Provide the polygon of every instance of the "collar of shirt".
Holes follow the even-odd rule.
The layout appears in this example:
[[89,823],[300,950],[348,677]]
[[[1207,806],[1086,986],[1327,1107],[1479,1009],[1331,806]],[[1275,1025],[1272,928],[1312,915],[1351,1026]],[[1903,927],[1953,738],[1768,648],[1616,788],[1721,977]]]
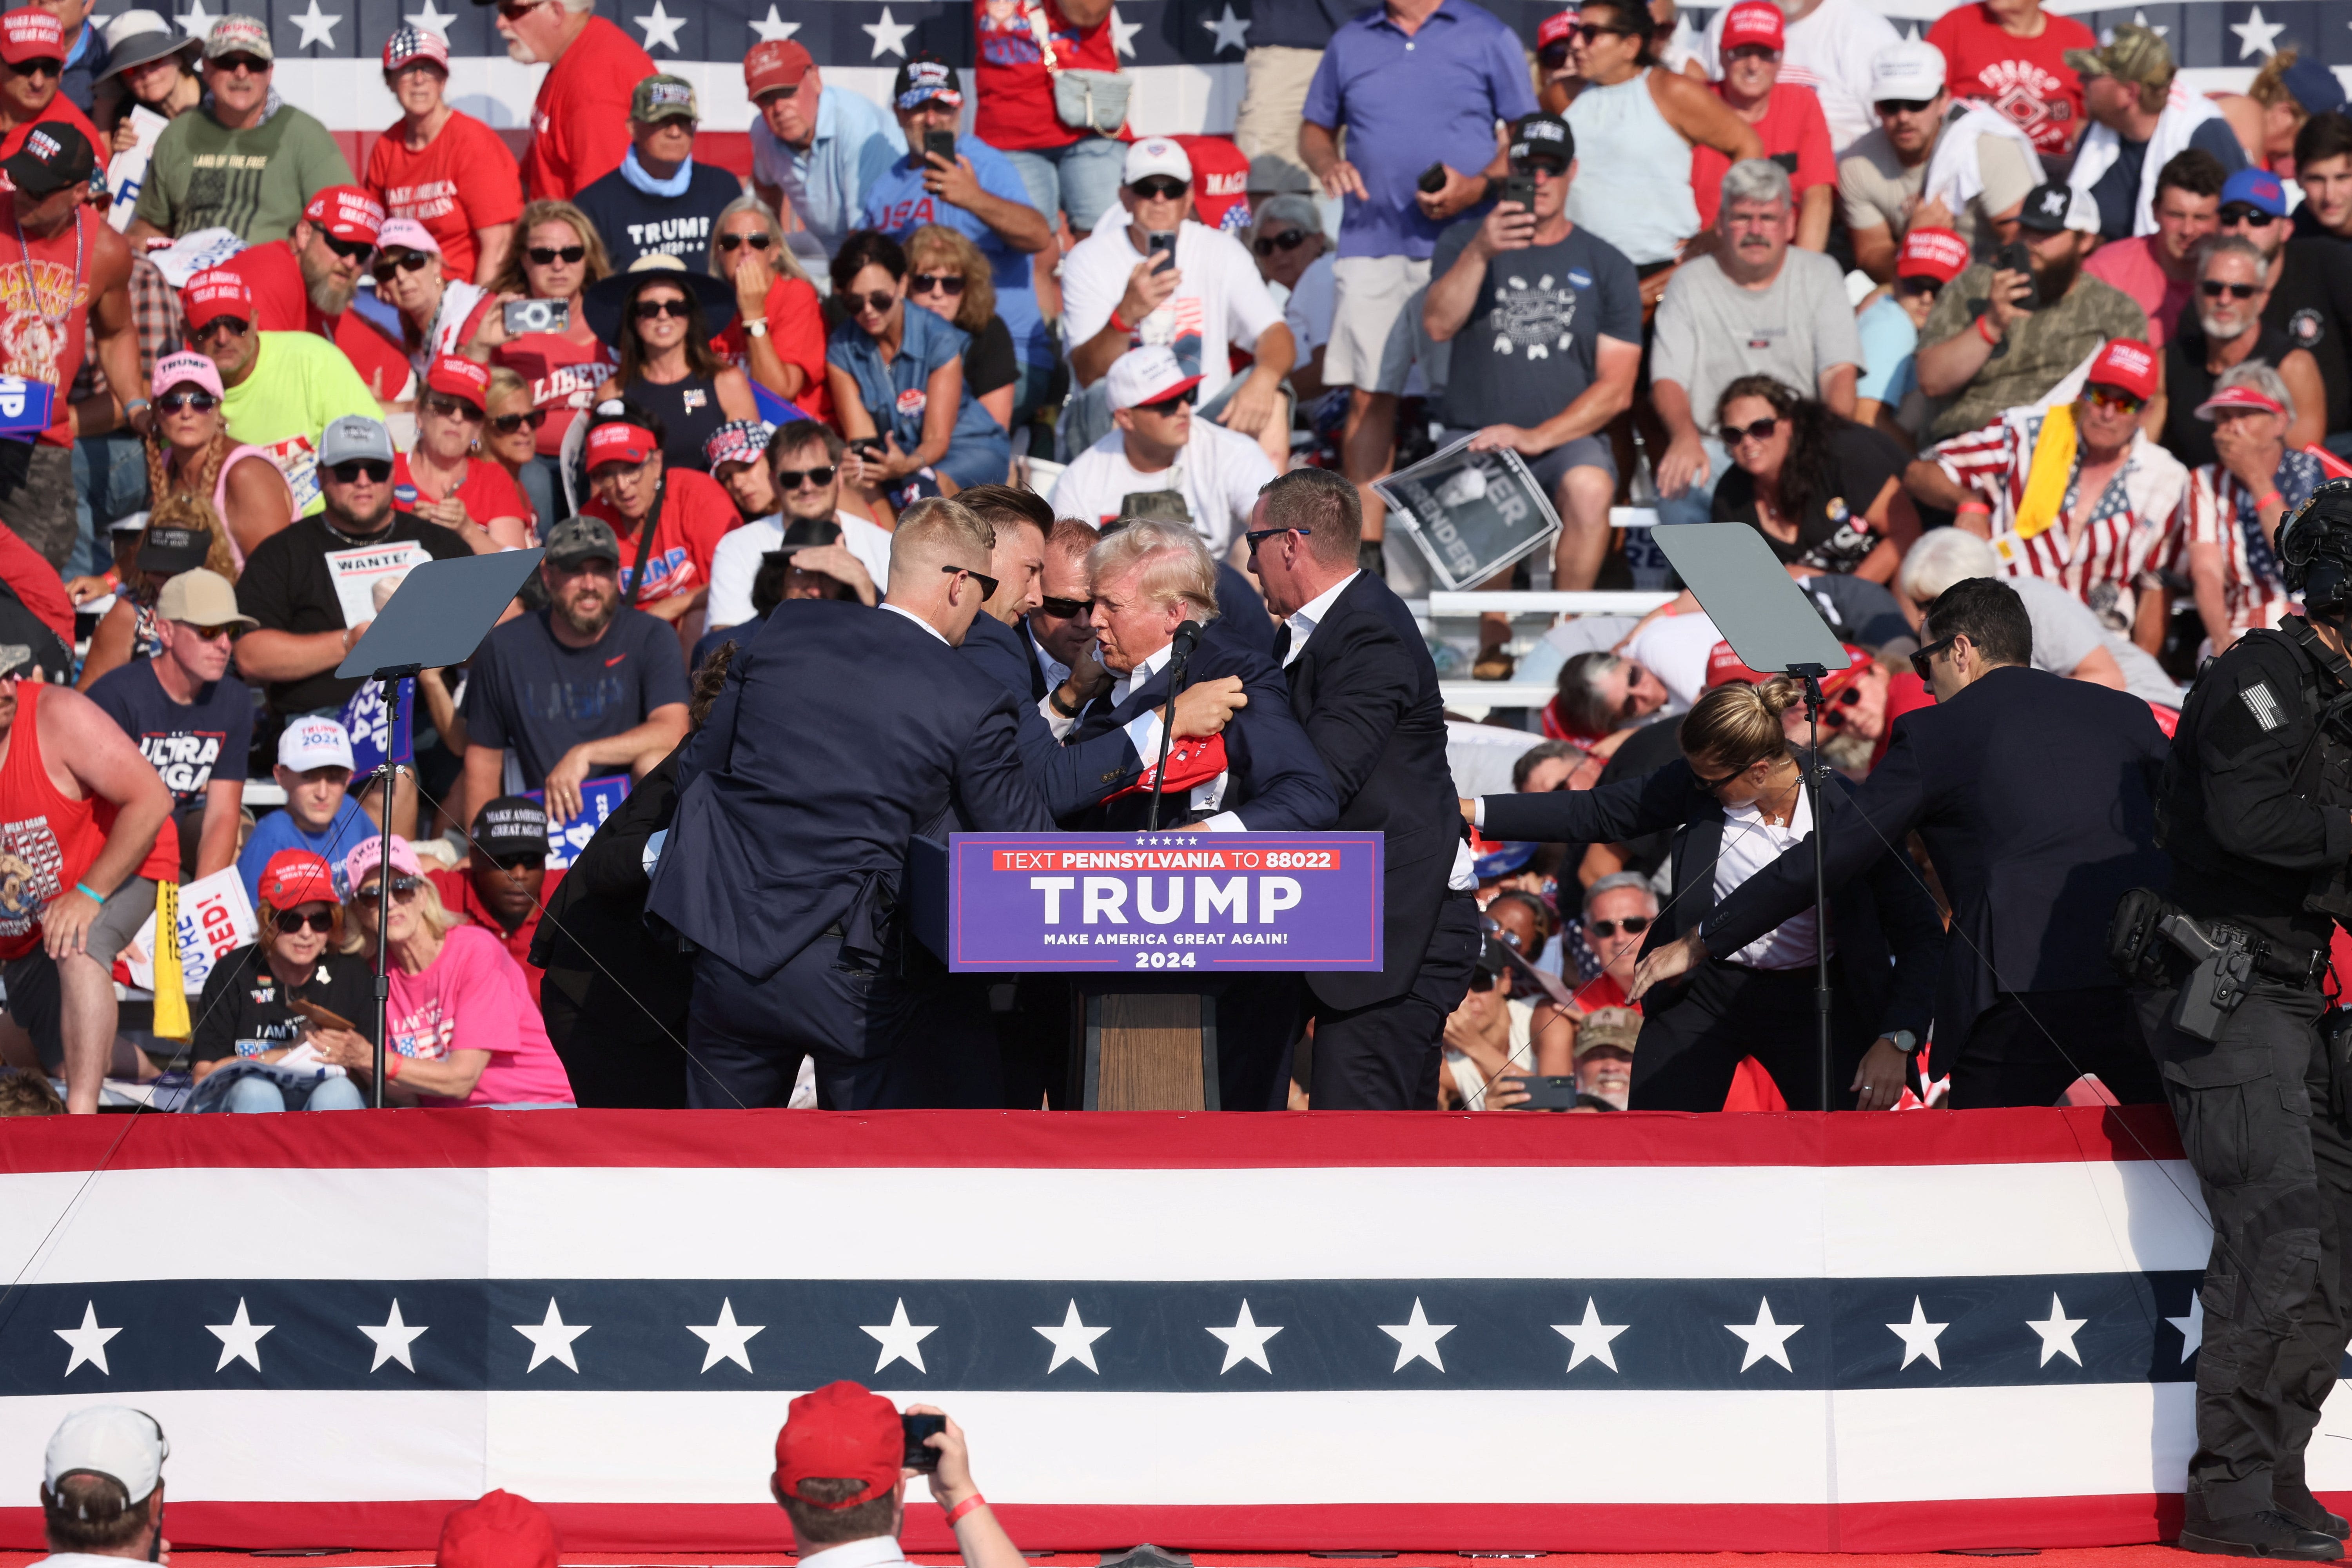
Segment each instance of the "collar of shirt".
[[1285,668],[1298,658],[1320,621],[1327,617],[1335,601],[1360,574],[1360,570],[1351,572],[1332,587],[1291,615],[1286,621],[1292,634],[1291,644],[1284,661]]
[[909,610],[886,602],[877,607],[884,611],[900,616],[919,626],[928,634],[948,647],[948,640],[939,629]]
[[1170,662],[1172,653],[1172,642],[1140,662],[1127,675],[1117,680],[1108,695],[1113,708],[1124,701],[1134,689],[1148,681],[1151,676]]
[[1027,629],[1024,622],[1024,634],[1028,638],[1034,658],[1045,677],[1049,690],[1057,689],[1069,678],[1070,667],[1061,662],[1045,649],[1033,632]]
[[[1419,28],[1412,35],[1408,35],[1387,15],[1386,6],[1370,9],[1366,26],[1377,28],[1384,27],[1402,37],[1419,37]],[[1424,28],[1432,22],[1440,21],[1453,22],[1458,19],[1447,5],[1442,3],[1419,25]]]
[[874,1568],[877,1564],[900,1563],[907,1561],[896,1537],[885,1535],[845,1543],[812,1553],[802,1559],[802,1568]]

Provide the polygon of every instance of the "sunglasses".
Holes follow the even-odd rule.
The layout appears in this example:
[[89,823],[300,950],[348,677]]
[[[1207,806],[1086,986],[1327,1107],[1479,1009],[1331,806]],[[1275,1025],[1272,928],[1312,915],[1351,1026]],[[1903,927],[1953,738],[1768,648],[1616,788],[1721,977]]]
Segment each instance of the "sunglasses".
[[760,95],[754,101],[757,106],[763,109],[769,104],[778,100],[790,100],[796,97],[799,84],[794,84],[773,89]]
[[737,233],[724,234],[718,237],[718,247],[724,252],[731,252],[746,245],[754,250],[764,251],[772,247],[774,237],[764,230],[747,234]]
[[544,868],[546,857],[543,853],[525,851],[489,858],[492,865],[501,871],[509,872],[518,869]]
[[175,414],[191,409],[200,413],[212,411],[219,405],[219,399],[206,392],[173,390],[153,399],[153,406],[162,413]]
[[1311,528],[1273,528],[1246,531],[1244,536],[1248,549],[1253,553],[1264,540],[1286,532],[1297,532],[1302,535],[1311,535]]
[[1770,437],[1780,423],[1778,416],[1755,421],[1744,426],[1726,425],[1720,432],[1720,438],[1727,447],[1737,446],[1744,440],[1764,441]]
[[1198,389],[1194,386],[1170,397],[1137,405],[1142,411],[1163,416],[1172,416],[1181,406],[1190,406],[1196,402]]
[[1570,53],[1570,47],[1563,42],[1546,47],[1538,56],[1540,65],[1547,69],[1558,70],[1567,64]]
[[1748,770],[1742,768],[1717,777],[1709,777],[1699,773],[1695,766],[1691,769],[1694,791],[1701,795],[1712,795],[1737,779]]
[[832,484],[838,470],[833,464],[803,470],[778,468],[774,473],[774,479],[778,486],[786,490],[797,490],[804,482],[814,488],[822,489]]
[[1174,200],[1182,198],[1189,192],[1189,182],[1178,180],[1171,176],[1155,175],[1132,183],[1128,188],[1142,200]]
[[201,626],[194,623],[182,621],[178,624],[185,627],[192,635],[204,641],[209,642],[217,640],[225,637],[233,641],[240,636],[245,628],[240,625],[235,623],[216,626]]
[[1627,917],[1620,921],[1600,920],[1587,921],[1587,929],[1595,936],[1604,939],[1613,937],[1621,929],[1629,934],[1640,934],[1645,931],[1653,922],[1654,917]]
[[242,337],[249,331],[249,324],[247,321],[232,317],[217,317],[202,325],[191,329],[190,337],[192,342],[202,342],[215,336]]
[[1859,687],[1850,689],[1825,702],[1821,721],[1824,726],[1833,729],[1843,728],[1847,720],[1843,710],[1858,706],[1864,697]]
[[42,58],[17,63],[9,63],[8,68],[11,74],[19,77],[58,77],[62,75],[62,63],[55,59]]
[[243,72],[254,75],[268,74],[271,68],[271,63],[246,54],[234,54],[210,61],[210,68],[225,73]]
[[441,416],[470,423],[481,421],[484,417],[483,411],[462,400],[444,395],[432,395],[425,399],[424,405],[427,410]]
[[1931,682],[1930,665],[1935,657],[1950,649],[1958,639],[1958,636],[1955,635],[1932,643],[1915,651],[1909,655],[1912,668],[1923,683]]
[[1874,106],[1877,113],[1882,117],[1924,113],[1932,107],[1932,100],[1888,100],[1876,101]]
[[502,415],[488,420],[490,427],[501,435],[511,435],[526,426],[533,431],[539,430],[549,417],[546,410],[535,408],[524,413]]
[[854,312],[870,311],[877,315],[887,315],[890,309],[898,302],[898,296],[891,291],[877,290],[865,295],[852,293],[843,296]]
[[2277,221],[2276,216],[2246,204],[2231,204],[2219,210],[2218,220],[2222,226],[2245,226],[2266,229]]
[[1932,301],[1940,294],[1941,283],[1931,278],[1916,277],[1899,279],[1895,285],[1895,291],[1901,295],[1912,297],[1924,296]]
[[[394,900],[404,905],[415,901],[422,879],[412,876],[399,875],[393,879],[390,885]],[[366,883],[356,890],[353,900],[362,910],[373,910],[380,897],[382,884],[380,880]]]
[[364,262],[375,250],[374,243],[367,241],[344,239],[321,232],[319,237],[334,254],[345,259],[357,259]]
[[338,482],[345,484],[356,483],[363,479],[374,483],[388,482],[393,471],[393,464],[374,459],[356,459],[333,465],[329,471]]
[[693,310],[692,302],[681,297],[654,300],[639,300],[632,307],[632,317],[638,321],[651,321],[666,316],[683,321],[688,319]]
[[940,569],[943,573],[951,574],[969,575],[982,588],[983,599],[992,599],[998,592],[999,581],[994,577],[974,570],[951,564],[945,564]]
[[291,935],[306,928],[321,934],[331,934],[336,922],[335,911],[323,910],[306,915],[298,910],[277,911],[273,922],[278,933]]
[[1605,36],[1632,37],[1635,35],[1633,30],[1622,27],[1586,24],[1580,24],[1573,29],[1574,36],[1588,46],[1600,37]]
[[2241,300],[2252,300],[2260,290],[2260,286],[2243,283],[2233,283],[2216,280],[2200,280],[2200,289],[2205,298],[2218,300],[2225,296]]
[[380,282],[389,281],[396,271],[416,272],[422,270],[431,258],[427,253],[412,251],[403,253],[396,257],[381,258],[372,268],[373,276]]
[[1045,596],[1041,599],[1040,609],[1047,616],[1061,619],[1073,619],[1090,616],[1093,605],[1093,600],[1078,600]]
[[1291,228],[1276,235],[1258,237],[1252,243],[1255,253],[1261,258],[1271,257],[1277,249],[1286,254],[1297,248],[1308,237],[1303,229]]
[[938,293],[951,297],[961,297],[965,290],[966,283],[962,274],[944,274],[919,273],[910,275],[909,281],[910,291],[917,294]]
[[2146,400],[2117,389],[2102,386],[2094,386],[2086,389],[2084,396],[2095,407],[2107,412],[2135,414],[2144,407]]
[[502,0],[498,8],[499,16],[510,22],[520,19],[547,2],[547,0],[521,0],[520,4],[513,0]]
[[531,263],[543,267],[553,265],[560,261],[568,265],[575,265],[583,261],[586,254],[584,246],[574,245],[562,247],[530,247],[525,253]]

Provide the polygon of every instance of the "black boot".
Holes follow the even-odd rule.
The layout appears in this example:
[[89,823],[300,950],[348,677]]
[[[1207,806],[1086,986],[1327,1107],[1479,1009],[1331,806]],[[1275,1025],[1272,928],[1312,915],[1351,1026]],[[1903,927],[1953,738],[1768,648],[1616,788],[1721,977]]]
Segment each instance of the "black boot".
[[2341,1542],[2352,1537],[2352,1523],[2326,1509],[2305,1487],[2298,1484],[2291,1488],[2281,1484],[2273,1488],[2273,1509],[2304,1528],[2329,1535]]
[[2306,1561],[2336,1561],[2345,1554],[2339,1539],[2306,1525],[2274,1508],[2257,1513],[2211,1521],[2193,1521],[2186,1524],[2176,1544],[2180,1550],[2213,1554]]

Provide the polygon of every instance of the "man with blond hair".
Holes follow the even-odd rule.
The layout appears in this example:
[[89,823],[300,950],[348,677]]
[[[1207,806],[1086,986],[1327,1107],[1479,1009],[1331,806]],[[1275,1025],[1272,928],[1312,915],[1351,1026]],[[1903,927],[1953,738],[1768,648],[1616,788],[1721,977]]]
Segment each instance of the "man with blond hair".
[[893,538],[887,604],[879,609],[832,599],[789,600],[776,607],[748,651],[739,653],[707,722],[679,754],[677,816],[653,876],[646,907],[694,944],[694,994],[688,1021],[688,1104],[701,1108],[786,1104],[803,1058],[814,1057],[819,1105],[831,1109],[996,1104],[1000,1097],[993,1046],[940,1004],[945,975],[899,921],[900,881],[911,838],[956,831],[1048,831],[1055,826],[1017,748],[1019,698],[955,650],[997,585],[989,572],[995,534],[988,522],[957,501],[932,499],[907,509]]

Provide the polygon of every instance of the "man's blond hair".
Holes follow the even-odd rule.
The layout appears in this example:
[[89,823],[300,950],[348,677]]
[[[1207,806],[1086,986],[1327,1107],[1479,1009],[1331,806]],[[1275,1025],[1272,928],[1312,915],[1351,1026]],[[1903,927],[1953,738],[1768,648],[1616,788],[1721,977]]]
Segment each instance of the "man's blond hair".
[[1135,596],[1156,606],[1181,600],[1191,616],[1205,624],[1218,616],[1216,565],[1198,534],[1185,525],[1164,520],[1148,519],[1129,522],[1103,537],[1088,555],[1089,573],[1097,589],[1135,574]]
[[893,597],[920,590],[943,565],[971,566],[975,558],[983,571],[994,549],[995,531],[986,520],[954,500],[925,497],[903,510],[892,538],[888,589]]

